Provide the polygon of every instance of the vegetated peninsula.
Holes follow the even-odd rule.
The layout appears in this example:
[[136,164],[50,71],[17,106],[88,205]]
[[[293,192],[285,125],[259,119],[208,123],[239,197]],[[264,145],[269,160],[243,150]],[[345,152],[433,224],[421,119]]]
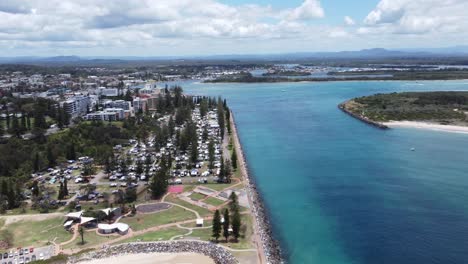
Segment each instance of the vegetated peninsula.
[[297,82],[312,81],[317,82],[340,81],[355,81],[382,80],[386,81],[395,80],[405,81],[428,80],[457,80],[468,79],[468,70],[462,69],[443,69],[437,70],[420,68],[413,70],[386,70],[364,71],[354,71],[336,72],[332,71],[323,77],[313,77],[309,74],[292,71],[287,71],[270,73],[266,73],[261,76],[254,76],[249,72],[244,72],[221,76],[214,79],[205,80],[206,83],[267,83],[290,82]]
[[406,126],[447,130],[461,132],[468,132],[468,92],[461,92],[442,91],[438,92],[410,92],[383,94],[379,94],[351,99],[339,105],[340,109],[357,118],[363,121],[381,128],[385,128],[395,126]]

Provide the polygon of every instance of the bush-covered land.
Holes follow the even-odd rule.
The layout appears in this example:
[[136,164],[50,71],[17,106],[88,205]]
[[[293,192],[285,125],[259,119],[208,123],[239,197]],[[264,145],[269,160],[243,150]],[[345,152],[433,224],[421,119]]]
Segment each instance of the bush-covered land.
[[380,122],[393,121],[427,121],[445,124],[449,124],[468,125],[468,120],[467,116],[468,110],[468,92],[406,92],[404,93],[379,94],[352,99],[345,103],[345,108],[353,113],[371,120]]

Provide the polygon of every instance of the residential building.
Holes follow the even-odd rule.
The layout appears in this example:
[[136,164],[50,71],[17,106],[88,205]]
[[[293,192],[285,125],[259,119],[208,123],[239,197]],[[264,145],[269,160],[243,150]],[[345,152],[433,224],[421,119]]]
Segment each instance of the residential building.
[[91,103],[89,97],[85,96],[74,96],[63,103],[63,107],[68,114],[73,117],[77,117],[77,116],[85,114],[88,110],[88,106],[89,107]]

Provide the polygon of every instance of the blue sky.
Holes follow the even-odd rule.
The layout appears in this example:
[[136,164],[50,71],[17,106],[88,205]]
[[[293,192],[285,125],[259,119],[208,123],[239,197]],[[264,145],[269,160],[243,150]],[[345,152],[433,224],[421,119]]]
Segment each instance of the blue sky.
[[462,0],[255,0],[64,0],[0,0],[0,56],[44,56],[67,55],[98,56],[138,56],[248,54],[353,50],[379,47],[392,49],[445,47],[468,44],[468,0]]

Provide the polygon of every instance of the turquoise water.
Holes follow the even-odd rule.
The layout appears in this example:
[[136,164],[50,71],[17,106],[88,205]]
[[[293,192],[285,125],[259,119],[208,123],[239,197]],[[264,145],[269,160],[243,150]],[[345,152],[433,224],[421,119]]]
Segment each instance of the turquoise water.
[[332,264],[355,263],[371,264],[380,263],[405,264],[468,263],[468,135],[413,129],[378,130],[349,117],[337,109],[337,104],[350,98],[382,92],[436,90],[468,90],[468,81],[446,82],[348,82],[257,84],[190,84],[184,88],[190,93],[201,95],[221,95],[227,99],[235,115],[241,140],[252,172],[270,213],[275,235],[279,240],[289,263],[309,263]]

